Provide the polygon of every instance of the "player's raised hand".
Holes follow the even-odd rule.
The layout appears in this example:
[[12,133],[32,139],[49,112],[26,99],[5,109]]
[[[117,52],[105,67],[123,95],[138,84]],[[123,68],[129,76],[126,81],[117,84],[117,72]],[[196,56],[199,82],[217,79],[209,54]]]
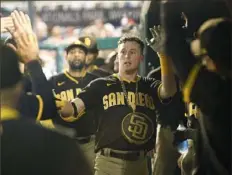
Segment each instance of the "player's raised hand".
[[7,29],[11,34],[16,43],[17,47],[16,49],[12,44],[9,44],[7,45],[15,50],[16,50],[20,57],[22,62],[25,63],[35,59],[38,59],[39,55],[39,50],[37,37],[33,31],[30,19],[28,15],[23,13],[22,11],[15,11],[11,13],[11,16],[13,20],[15,30],[10,29],[12,28],[7,28]]
[[147,38],[146,37],[146,42],[148,46],[149,46],[156,52],[163,53],[164,49],[165,36],[163,30],[159,24],[158,26],[154,26],[154,27],[149,29],[152,35],[152,38],[150,40]]

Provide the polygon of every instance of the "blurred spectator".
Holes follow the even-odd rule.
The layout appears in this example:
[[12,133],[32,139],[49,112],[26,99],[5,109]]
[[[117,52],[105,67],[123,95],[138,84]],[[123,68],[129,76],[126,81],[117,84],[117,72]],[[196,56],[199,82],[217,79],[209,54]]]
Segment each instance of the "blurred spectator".
[[63,42],[62,31],[61,27],[59,26],[54,26],[51,30],[51,36],[47,38],[48,39],[43,42],[47,43],[57,45],[62,43]]
[[64,41],[63,42],[68,44],[74,42],[78,37],[78,35],[74,33],[75,29],[76,28],[72,26],[68,26],[67,28],[66,26],[64,37]]
[[115,35],[115,27],[110,23],[105,23],[104,26],[106,33],[106,37],[114,37]]
[[[87,27],[83,29],[82,34],[83,35],[88,35],[96,37],[101,38],[107,37],[107,28],[106,28],[107,26],[109,30],[109,24],[108,26],[106,25],[105,27],[104,22],[102,19],[96,19],[93,24],[94,25],[87,26]],[[111,27],[112,29],[112,26]]]
[[42,21],[41,17],[37,15],[35,18],[35,32],[39,41],[42,41],[46,39],[48,35],[48,28],[45,22],[43,21]]

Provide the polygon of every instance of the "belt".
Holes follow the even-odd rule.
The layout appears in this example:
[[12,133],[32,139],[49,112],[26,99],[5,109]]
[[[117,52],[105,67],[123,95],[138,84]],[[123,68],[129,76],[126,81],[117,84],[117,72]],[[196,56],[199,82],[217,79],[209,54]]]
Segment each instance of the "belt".
[[78,137],[74,138],[78,141],[79,144],[84,144],[88,143],[93,140],[94,140],[95,136],[93,135],[86,137]]
[[119,151],[106,148],[100,150],[100,155],[106,156],[108,157],[112,157],[124,160],[133,161],[139,160],[141,157],[145,157],[147,152],[145,151],[132,151],[134,152],[128,151]]

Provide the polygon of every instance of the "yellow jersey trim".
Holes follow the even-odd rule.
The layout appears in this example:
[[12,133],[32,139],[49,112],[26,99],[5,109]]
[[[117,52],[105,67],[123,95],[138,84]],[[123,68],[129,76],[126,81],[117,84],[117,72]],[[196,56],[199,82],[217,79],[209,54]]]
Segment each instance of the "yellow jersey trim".
[[37,121],[41,120],[44,106],[43,100],[41,96],[40,95],[36,95],[37,100],[38,98],[39,104],[39,108],[38,113],[36,118],[36,122]]
[[[132,82],[135,83],[141,79],[141,76],[137,75],[135,80],[133,80],[131,81],[124,78],[122,78],[122,82],[123,81],[130,83]],[[114,75],[113,73],[113,76],[120,80],[119,75],[115,73]]]
[[50,129],[54,129],[55,127],[54,123],[53,123],[52,119],[49,119],[45,120],[40,120],[39,123],[44,127]]
[[184,102],[189,103],[191,101],[190,98],[192,90],[193,87],[197,78],[199,72],[202,66],[199,62],[198,64],[195,64],[192,69],[187,79],[187,80],[184,85],[183,92],[183,98]]
[[169,64],[167,60],[168,60],[168,57],[163,53],[157,53],[158,56],[160,60],[161,70],[161,74],[163,75],[167,75],[171,72],[170,71],[168,67]]
[[1,112],[0,110],[1,117],[1,121],[12,120],[19,119],[19,112],[16,110],[10,107],[2,107],[0,108]]
[[89,65],[91,66],[88,66],[86,70],[87,72],[91,72],[98,69],[98,66],[94,65]]
[[[64,75],[69,79],[77,84],[79,83],[76,79],[69,74],[68,71],[64,71]],[[86,71],[87,70],[83,69],[82,68],[81,75],[80,77],[84,77],[86,75]]]

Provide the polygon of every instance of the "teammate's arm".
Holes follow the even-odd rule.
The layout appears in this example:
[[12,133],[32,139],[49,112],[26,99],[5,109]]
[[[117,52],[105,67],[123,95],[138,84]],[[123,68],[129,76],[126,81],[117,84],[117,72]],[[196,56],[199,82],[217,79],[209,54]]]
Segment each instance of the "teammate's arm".
[[161,80],[162,82],[159,88],[158,89],[158,94],[161,99],[166,99],[171,97],[174,96],[177,91],[177,87],[175,78],[174,73],[172,66],[171,59],[164,54],[162,53],[158,53],[159,59],[160,57],[161,73]]
[[70,102],[71,101],[62,101],[62,103],[63,103],[60,111],[58,112],[60,112],[60,116],[64,121],[71,122],[78,120],[83,114],[85,111],[85,105],[81,98],[75,98],[74,100]]
[[39,62],[39,50],[37,37],[33,31],[30,20],[29,16],[25,14],[21,11],[15,11],[11,13],[11,15],[15,28],[15,30],[8,28],[8,30],[12,36],[12,39],[15,41],[16,45],[10,44],[12,43],[6,44],[18,53],[21,62],[24,63],[27,68],[28,73],[32,83],[32,87],[34,92],[34,94],[39,94],[42,98],[44,103],[43,116],[50,117],[56,115],[56,109],[55,104],[53,99],[52,90],[42,70],[42,68]]
[[52,92],[52,85],[49,83],[44,74],[41,66],[39,62],[39,60],[35,60],[28,62],[26,65],[28,73],[32,83],[32,93],[37,94],[35,95],[40,95],[44,103],[44,107],[42,112],[42,116],[44,116],[40,119],[46,119],[55,117],[57,114],[56,106],[54,100],[54,98]]
[[99,84],[101,84],[101,80],[100,79],[96,79],[88,84],[80,93],[77,98],[76,98],[70,102],[64,102],[64,104],[60,111],[60,115],[63,120],[70,122],[78,120],[85,112],[88,112],[86,110],[93,108],[101,103],[101,101],[99,89]]
[[152,38],[149,42],[149,40],[146,40],[148,45],[157,53],[160,59],[161,73],[161,77],[162,83],[161,83],[159,88],[158,89],[158,94],[161,100],[162,99],[167,99],[173,96],[174,96],[177,91],[176,82],[175,78],[172,64],[172,60],[165,54],[164,49],[165,38],[163,30],[160,26],[154,26],[154,28],[150,28],[151,33],[153,37]]

